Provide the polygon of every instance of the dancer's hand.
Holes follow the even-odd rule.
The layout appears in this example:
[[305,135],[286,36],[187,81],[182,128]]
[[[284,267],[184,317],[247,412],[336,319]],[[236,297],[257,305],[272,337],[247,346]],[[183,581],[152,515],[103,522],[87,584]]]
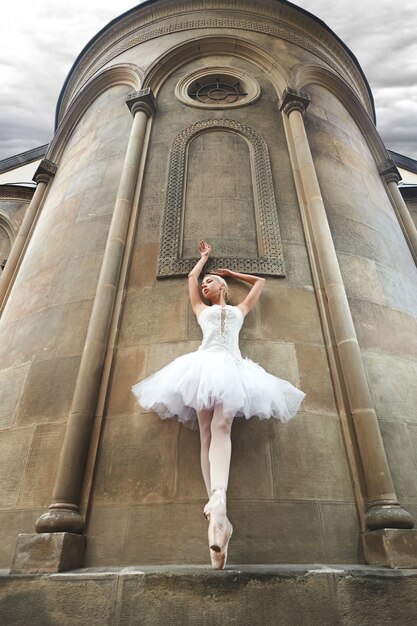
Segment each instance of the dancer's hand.
[[202,258],[204,257],[208,258],[210,254],[212,249],[211,245],[206,242],[202,239],[199,244],[199,248],[200,254]]
[[234,273],[230,270],[226,268],[217,268],[215,269],[210,271],[209,273],[221,276],[221,277],[226,276],[232,276],[233,274]]

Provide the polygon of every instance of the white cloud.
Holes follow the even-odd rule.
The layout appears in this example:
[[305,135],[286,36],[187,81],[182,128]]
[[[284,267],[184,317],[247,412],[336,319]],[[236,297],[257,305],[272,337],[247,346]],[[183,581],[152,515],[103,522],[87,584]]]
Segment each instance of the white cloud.
[[[52,137],[56,103],[62,86],[75,59],[90,39],[110,21],[140,3],[120,0],[91,0],[86,1],[77,0],[67,3],[62,0],[15,0],[2,6],[2,20],[0,24],[0,82],[2,90],[0,108],[0,158],[4,158],[50,141]],[[401,11],[393,7],[392,0],[350,0],[349,4],[332,0],[301,0],[294,3],[317,16],[335,32],[356,56],[370,84],[375,100],[378,129],[387,147],[417,159],[417,91],[417,44],[414,31],[417,18],[417,3],[413,0],[401,0]]]

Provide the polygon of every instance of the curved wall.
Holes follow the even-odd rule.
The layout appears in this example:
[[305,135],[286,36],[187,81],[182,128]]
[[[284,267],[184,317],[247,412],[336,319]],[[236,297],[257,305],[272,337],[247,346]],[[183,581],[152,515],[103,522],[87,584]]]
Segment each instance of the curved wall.
[[130,87],[116,85],[90,103],[72,134],[66,138],[64,151],[55,177],[48,190],[43,208],[0,322],[0,387],[2,394],[2,453],[0,457],[1,492],[0,513],[3,528],[2,559],[5,565],[9,563],[16,539],[16,527],[22,532],[31,532],[37,516],[50,501],[60,451],[96,285],[131,122],[131,116],[124,102]]
[[417,486],[414,479],[416,458],[417,418],[415,409],[417,398],[417,269],[381,179],[367,143],[345,106],[324,88],[308,85],[312,103],[306,115],[306,125],[322,192],[357,333],[370,386],[393,476],[402,503],[414,514],[417,508]]
[[[204,486],[199,472],[199,435],[139,410],[128,390],[134,382],[156,370],[180,354],[196,349],[202,335],[189,306],[185,278],[155,279],[165,195],[168,183],[170,149],[179,133],[202,120],[232,119],[254,129],[266,142],[270,158],[286,271],[285,279],[270,278],[259,306],[247,319],[242,333],[242,351],[272,372],[304,388],[309,395],[298,418],[285,427],[278,424],[236,420],[233,431],[233,454],[229,493],[229,512],[241,525],[241,535],[236,540],[230,558],[237,562],[357,561],[358,555],[358,520],[332,388],[295,191],[282,120],[278,110],[278,96],[265,71],[235,54],[230,56],[208,54],[169,75],[157,95],[157,111],[152,124],[140,202],[140,212],[122,316],[97,464],[88,528],[87,561],[89,565],[180,562],[206,563],[205,522],[200,513],[205,501]],[[234,199],[231,184],[252,193],[245,162],[237,172],[232,159],[224,159],[231,145],[222,141],[222,132],[198,135],[205,150],[203,169],[189,161],[184,177],[199,193],[185,196],[185,204],[191,203],[194,241],[217,236],[220,247],[241,221],[239,194]],[[175,85],[188,73],[218,65],[241,69],[257,79],[261,87],[261,98],[249,106],[225,111],[189,108],[175,98]],[[233,218],[222,228],[222,203],[227,201]],[[243,286],[232,284],[233,299],[237,302],[245,292]],[[227,174],[219,177],[219,161]],[[229,254],[240,256],[236,244]],[[115,537],[115,519],[121,528]],[[309,539],[302,533],[309,527]]]
[[[260,177],[278,219],[286,276],[269,276],[262,300],[248,318],[242,333],[242,352],[276,374],[301,387],[308,394],[299,415],[287,425],[237,419],[233,427],[233,449],[228,508],[236,527],[229,558],[232,563],[331,562],[355,563],[364,560],[358,545],[364,510],[352,450],[357,445],[338,413],[323,332],[326,324],[310,266],[311,242],[306,240],[289,150],[288,127],[278,105],[285,87],[298,88],[306,76],[334,76],[339,98],[315,81],[306,81],[312,101],[304,120],[373,396],[400,495],[415,507],[415,488],[409,477],[415,458],[399,459],[400,450],[414,438],[415,309],[415,269],[374,159],[385,150],[373,130],[367,138],[353,120],[359,109],[364,129],[372,111],[369,90],[355,61],[327,29],[292,6],[279,2],[200,3],[165,0],[137,8],[99,36],[77,62],[60,101],[61,123],[49,153],[58,166],[0,324],[0,389],[3,394],[0,471],[3,489],[0,504],[2,563],[8,564],[17,532],[32,532],[35,519],[50,502],[62,442],[132,124],[125,100],[143,75],[143,86],[154,89],[158,109],[147,125],[133,206],[123,265],[106,364],[100,399],[104,399],[104,420],[97,409],[81,511],[87,515],[87,566],[207,562],[206,527],[201,511],[206,498],[199,467],[199,435],[138,409],[130,392],[130,385],[200,344],[200,331],[189,307],[185,277],[156,278],[162,231],[169,206],[170,161],[174,142],[185,129],[198,129],[180,173],[185,179],[183,259],[192,256],[193,240],[210,237],[218,248],[238,262],[278,237],[276,230],[260,235],[256,177]],[[189,73],[216,68],[249,75],[260,84],[261,97],[249,105],[225,110],[193,108],[175,98],[175,85]],[[247,129],[266,143],[270,181],[259,165]],[[234,303],[246,293],[242,285],[231,284]],[[238,227],[246,244],[243,252],[235,233]]]

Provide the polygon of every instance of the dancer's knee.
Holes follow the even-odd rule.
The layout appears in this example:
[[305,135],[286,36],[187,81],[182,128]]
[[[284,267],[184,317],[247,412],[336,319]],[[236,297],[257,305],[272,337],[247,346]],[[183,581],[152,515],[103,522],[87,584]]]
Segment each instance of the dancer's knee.
[[210,423],[202,428],[200,424],[200,443],[202,448],[208,448],[210,444],[211,438],[211,430]]
[[232,418],[226,417],[223,415],[215,416],[212,421],[211,426],[211,435],[218,433],[225,434],[230,434],[233,420]]

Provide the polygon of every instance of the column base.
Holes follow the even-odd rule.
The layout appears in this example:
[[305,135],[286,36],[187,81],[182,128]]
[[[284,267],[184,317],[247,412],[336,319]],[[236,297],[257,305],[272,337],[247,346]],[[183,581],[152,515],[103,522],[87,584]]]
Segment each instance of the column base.
[[20,534],[19,533],[10,573],[26,574],[27,573],[54,573],[78,568],[82,567],[86,542],[86,537],[83,535],[65,532],[58,533]]
[[372,565],[380,565],[392,568],[417,568],[417,530],[405,529],[395,529],[388,528],[372,531],[367,531],[362,536],[365,558],[367,564]]

